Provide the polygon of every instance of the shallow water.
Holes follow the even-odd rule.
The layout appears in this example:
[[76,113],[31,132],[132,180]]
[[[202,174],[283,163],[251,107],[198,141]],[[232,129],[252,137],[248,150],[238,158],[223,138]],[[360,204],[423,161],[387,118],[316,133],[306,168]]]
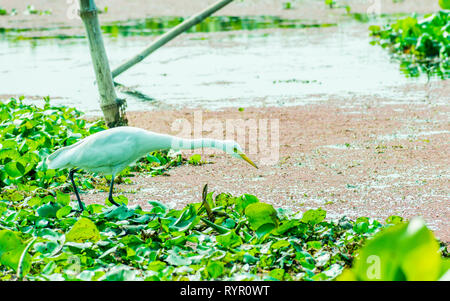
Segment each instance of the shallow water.
[[[145,60],[115,79],[123,85],[134,88],[153,100],[147,101],[119,92],[119,97],[127,98],[128,110],[151,110],[157,108],[201,107],[208,109],[235,106],[239,107],[275,105],[298,105],[326,100],[337,97],[353,99],[370,95],[402,102],[423,101],[424,95],[413,90],[392,88],[416,82],[425,83],[427,77],[407,78],[400,72],[398,62],[392,61],[388,52],[378,47],[369,45],[368,25],[352,21],[335,27],[304,27],[299,20],[296,26],[280,26],[270,29],[261,29],[242,26],[230,27],[210,33],[200,29],[195,33],[188,33],[157,51]],[[12,41],[4,35],[0,40],[0,95],[51,96],[54,103],[74,106],[90,114],[100,114],[97,89],[86,39],[41,39]],[[127,37],[123,34],[105,34],[105,45],[113,68],[145,48],[155,37],[146,35]],[[122,29],[125,24],[115,26]]]

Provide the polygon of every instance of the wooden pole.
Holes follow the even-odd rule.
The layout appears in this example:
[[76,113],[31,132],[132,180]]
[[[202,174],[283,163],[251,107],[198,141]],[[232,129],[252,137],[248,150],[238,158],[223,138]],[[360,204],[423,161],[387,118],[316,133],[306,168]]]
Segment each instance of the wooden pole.
[[232,2],[234,0],[221,0],[197,14],[191,17],[178,25],[166,33],[156,40],[148,47],[144,50],[112,71],[113,79],[119,75],[133,66],[143,60],[152,53],[173,39],[193,26],[201,22],[208,17],[225,6]]
[[94,69],[100,97],[100,105],[108,127],[113,127],[123,125],[127,123],[124,113],[125,100],[118,99],[115,91],[109,63],[103,41],[102,34],[98,18],[98,11],[96,6],[94,0],[80,0],[80,16],[85,26],[88,37],[91,56]]

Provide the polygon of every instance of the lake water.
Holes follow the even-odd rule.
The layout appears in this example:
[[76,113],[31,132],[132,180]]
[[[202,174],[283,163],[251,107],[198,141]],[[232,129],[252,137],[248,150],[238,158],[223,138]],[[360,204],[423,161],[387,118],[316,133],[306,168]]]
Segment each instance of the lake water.
[[[116,78],[116,81],[145,95],[146,99],[123,93],[118,89],[119,97],[127,98],[128,110],[149,110],[165,108],[199,107],[210,109],[234,106],[243,107],[252,106],[297,105],[327,100],[331,98],[354,98],[372,95],[401,102],[423,101],[424,93],[397,88],[412,83],[426,84],[426,77],[408,78],[400,71],[398,62],[392,60],[387,50],[369,44],[368,24],[352,21],[334,26],[330,24],[305,24],[300,21],[289,21],[269,19],[250,20],[246,22],[218,19],[181,36],[177,40],[155,52],[145,60]],[[21,38],[22,32],[3,32],[0,36],[0,95],[51,96],[53,104],[64,104],[94,115],[99,114],[98,94],[86,39],[76,36],[54,38],[50,29],[40,29],[51,38]],[[146,21],[131,21],[127,23],[113,24],[104,27],[105,42],[112,69],[142,50],[159,34],[165,31],[164,24]],[[174,21],[168,28],[182,21]]]

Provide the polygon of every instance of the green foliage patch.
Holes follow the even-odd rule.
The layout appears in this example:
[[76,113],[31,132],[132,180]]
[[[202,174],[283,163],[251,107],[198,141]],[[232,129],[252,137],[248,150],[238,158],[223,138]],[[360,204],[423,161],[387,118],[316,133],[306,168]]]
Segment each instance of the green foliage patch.
[[374,39],[372,43],[381,45],[384,48],[389,48],[401,62],[401,69],[407,76],[416,77],[423,73],[430,75],[435,74],[444,79],[449,78],[450,74],[450,19],[448,11],[440,11],[433,14],[425,15],[423,19],[420,19],[415,15],[402,18],[391,24],[386,25],[382,27],[375,25],[370,26],[371,35]]
[[352,269],[346,271],[338,277],[339,280],[354,280],[367,281],[371,280],[386,281],[423,281],[450,280],[450,260],[447,258],[442,258],[439,251],[439,245],[433,234],[425,225],[423,220],[419,218],[415,218],[408,223],[402,223],[384,230],[371,240],[361,249]]
[[[379,222],[369,219],[360,219],[355,222],[345,218],[332,222],[325,221],[324,211],[320,209],[294,214],[282,209],[275,210],[271,205],[259,202],[255,196],[247,195],[236,197],[222,193],[213,197],[213,193],[209,193],[207,199],[213,213],[212,221],[202,202],[191,204],[182,209],[169,209],[162,203],[150,201],[151,209],[145,210],[138,206],[120,207],[92,204],[79,216],[73,211],[67,214],[42,214],[39,204],[30,206],[4,199],[0,201],[0,264],[1,280],[16,279],[18,261],[28,241],[35,239],[26,255],[24,277],[29,280],[207,280],[213,279],[234,280],[328,280],[336,278],[346,266],[350,265],[354,253],[366,239],[378,231],[382,226]],[[8,245],[8,249],[3,250],[2,245]],[[253,199],[251,203],[242,199]],[[5,252],[10,252],[3,260]],[[58,206],[58,212],[64,207]]]

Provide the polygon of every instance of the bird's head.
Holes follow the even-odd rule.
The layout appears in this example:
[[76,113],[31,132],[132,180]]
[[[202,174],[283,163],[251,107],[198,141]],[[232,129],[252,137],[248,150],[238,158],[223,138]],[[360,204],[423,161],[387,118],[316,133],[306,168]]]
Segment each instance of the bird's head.
[[246,154],[243,151],[240,145],[236,142],[232,140],[225,140],[224,143],[225,148],[225,152],[236,158],[242,159],[251,165],[256,168],[258,168],[256,164],[248,158]]

